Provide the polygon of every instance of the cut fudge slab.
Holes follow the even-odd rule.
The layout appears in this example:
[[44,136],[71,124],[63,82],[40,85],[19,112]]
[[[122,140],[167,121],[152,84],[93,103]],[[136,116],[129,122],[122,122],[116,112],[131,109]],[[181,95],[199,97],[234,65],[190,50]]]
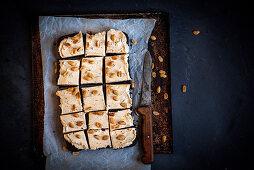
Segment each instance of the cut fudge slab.
[[102,80],[102,74],[103,62],[103,58],[101,57],[92,57],[90,58],[86,58],[82,59],[81,72],[81,84],[87,84],[100,83],[104,82]]
[[114,130],[124,128],[133,126],[133,118],[130,113],[131,113],[131,110],[129,109],[125,109],[127,110],[123,110],[115,112],[109,112],[108,114],[109,116],[110,130]]
[[59,45],[58,50],[59,54],[61,57],[62,58],[66,58],[84,54],[84,45],[82,32],[80,31],[79,33],[72,37],[69,37],[62,40]]
[[105,44],[106,32],[104,31],[93,35],[91,35],[87,33],[86,34],[86,43],[85,56],[105,56]]
[[130,97],[130,91],[129,93],[130,85],[128,84],[121,84],[117,85],[106,85],[106,91],[107,105],[108,109],[119,109],[130,108],[132,104],[132,101]]
[[63,133],[65,133],[69,132],[82,130],[87,129],[85,114],[84,112],[78,112],[80,113],[76,113],[67,115],[60,115],[60,119],[63,126]]
[[127,39],[125,35],[122,31],[113,29],[110,29],[107,33],[107,42],[106,53],[129,53],[129,47],[127,43]]
[[75,132],[67,134],[64,134],[64,139],[68,142],[72,144],[72,145],[78,149],[89,149],[87,142],[87,141],[84,131],[78,131],[80,132]]
[[60,69],[59,74],[58,83],[56,84],[61,85],[79,85],[79,74],[80,60],[59,60]]
[[83,103],[84,111],[86,112],[93,111],[104,110],[106,109],[104,97],[103,88],[101,84],[100,86],[96,86],[90,87],[82,88],[83,99]]
[[108,116],[107,111],[100,111],[96,112],[89,112],[89,129],[105,129],[109,127],[108,124]]
[[128,58],[129,55],[127,54],[123,55],[121,55],[109,56],[105,57],[105,75],[106,83],[118,82],[123,81],[131,80],[129,73]]
[[106,148],[107,146],[111,147],[111,144],[109,135],[109,131],[108,129],[104,129],[102,130],[87,130],[88,137],[90,148],[90,149],[94,150],[95,149],[102,148]]
[[129,128],[125,129],[112,131],[110,131],[110,133],[113,149],[117,149],[126,147],[132,144],[136,137],[136,132],[135,128]]
[[82,111],[81,98],[80,92],[78,87],[71,87],[73,88],[64,89],[66,90],[61,90],[56,92],[56,95],[60,97],[60,105],[59,105],[61,108],[61,114],[65,114],[69,113],[78,112]]

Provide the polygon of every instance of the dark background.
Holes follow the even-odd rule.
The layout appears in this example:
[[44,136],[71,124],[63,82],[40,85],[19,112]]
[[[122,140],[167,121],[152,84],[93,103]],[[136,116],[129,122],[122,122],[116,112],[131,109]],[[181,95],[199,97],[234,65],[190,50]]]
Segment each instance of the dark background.
[[[155,160],[152,166],[153,169],[235,169],[254,169],[253,159],[250,155],[253,150],[254,123],[253,100],[253,92],[252,88],[254,84],[253,53],[253,6],[247,1],[181,1],[177,0],[169,1],[146,0],[140,1],[135,0],[121,1],[84,1],[57,0],[28,2],[24,1],[16,2],[9,0],[1,4],[0,61],[0,113],[0,136],[2,169],[24,168],[31,169],[44,169],[44,164],[41,158],[33,152],[32,139],[32,101],[31,88],[32,84],[31,75],[31,18],[37,14],[48,14],[52,13],[61,14],[109,12],[160,10],[170,13],[171,68],[172,90],[174,154],[169,155],[165,154],[155,155]],[[181,93],[181,84],[187,84],[187,94]],[[193,35],[191,31],[196,29],[202,32],[197,36]]]

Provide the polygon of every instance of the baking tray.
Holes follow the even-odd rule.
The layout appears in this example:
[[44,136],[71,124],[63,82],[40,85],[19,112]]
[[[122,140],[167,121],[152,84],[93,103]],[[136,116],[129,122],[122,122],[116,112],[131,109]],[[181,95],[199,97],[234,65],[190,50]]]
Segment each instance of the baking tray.
[[[118,19],[141,18],[145,18],[156,19],[156,23],[152,35],[156,36],[157,40],[153,41],[149,40],[149,50],[152,56],[152,61],[155,66],[153,70],[157,73],[157,77],[152,79],[152,110],[160,113],[160,115],[158,116],[153,115],[153,128],[154,150],[155,153],[173,153],[172,115],[171,98],[171,90],[170,67],[170,59],[169,18],[169,14],[164,12],[150,12],[148,13],[121,13],[93,14],[64,15],[50,15],[53,16],[76,17],[81,17],[93,19],[103,18]],[[39,27],[39,17],[37,16],[33,19],[32,26],[32,76],[33,80],[32,84],[33,98],[33,138],[34,150],[43,157],[43,147],[44,113],[44,94],[43,75],[41,51]],[[164,70],[167,74],[167,78],[163,78],[159,77],[159,70]],[[156,90],[159,85],[163,91],[158,94]],[[158,56],[163,56],[163,62],[158,61]],[[164,93],[168,93],[168,98],[166,101],[164,98]],[[162,136],[166,136],[166,142],[162,142]]]

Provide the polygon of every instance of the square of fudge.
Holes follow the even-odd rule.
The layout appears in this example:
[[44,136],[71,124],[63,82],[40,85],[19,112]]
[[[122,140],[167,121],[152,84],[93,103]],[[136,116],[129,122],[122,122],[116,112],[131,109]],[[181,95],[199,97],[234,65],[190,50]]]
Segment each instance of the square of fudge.
[[127,43],[127,38],[125,34],[121,31],[120,30],[110,29],[107,33],[107,42],[106,53],[129,53],[129,47]]
[[103,90],[103,86],[101,85],[99,86],[88,87],[82,88],[83,100],[83,104],[84,110],[85,112],[96,111],[105,110],[106,108],[104,96]]
[[90,84],[99,83],[103,83],[102,77],[103,77],[102,71],[103,67],[103,58],[101,57],[90,57],[88,58],[83,58],[82,61],[80,71],[81,69],[81,84]]
[[129,73],[128,57],[129,55],[127,54],[123,54],[125,55],[121,55],[109,56],[105,57],[105,77],[106,83],[118,82],[131,80]]
[[87,129],[85,114],[84,112],[81,112],[72,114],[64,115],[60,115],[61,125],[62,123],[63,129],[63,133],[67,133],[69,132],[82,130]]
[[59,76],[58,80],[57,85],[79,85],[79,74],[80,60],[59,60],[60,69],[59,72]]
[[90,145],[90,149],[94,150],[100,148],[105,148],[109,146],[110,147],[111,147],[111,143],[109,135],[109,130],[107,129],[90,129],[88,130],[87,130],[89,145]]
[[81,55],[85,54],[84,53],[84,45],[82,32],[80,31],[79,33],[74,36],[63,39],[60,43],[58,49],[59,54],[61,58],[66,58]]
[[135,139],[136,137],[136,129],[134,128],[129,128],[125,129],[118,130],[112,131],[110,131],[110,135],[112,143],[113,149],[117,149],[126,147],[131,145]]
[[122,110],[114,112],[110,112],[108,113],[110,126],[110,130],[123,129],[121,128],[132,127],[133,125],[133,118],[130,113],[131,113],[131,110],[129,109],[125,109],[127,110]]
[[91,35],[87,33],[86,34],[86,41],[85,56],[105,56],[105,44],[106,32],[104,31],[102,32],[101,32]]
[[121,109],[130,108],[132,104],[132,100],[130,97],[130,93],[129,88],[130,90],[130,85],[128,84],[119,84],[117,85],[106,85],[106,96],[107,108],[110,109]]
[[56,92],[56,95],[60,97],[60,105],[59,105],[61,109],[61,114],[64,114],[78,112],[82,111],[81,96],[78,87],[74,87],[63,90],[60,90]]
[[84,131],[77,131],[79,132],[74,132],[66,134],[64,134],[64,139],[78,149],[89,149],[86,137]]
[[108,124],[108,116],[107,111],[99,111],[97,112],[89,112],[89,125],[88,123],[89,129],[105,129],[109,127]]

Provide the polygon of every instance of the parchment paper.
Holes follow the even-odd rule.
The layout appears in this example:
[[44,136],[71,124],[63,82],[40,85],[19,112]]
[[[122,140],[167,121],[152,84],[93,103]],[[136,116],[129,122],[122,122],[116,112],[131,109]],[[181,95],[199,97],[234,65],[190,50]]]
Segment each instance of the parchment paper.
[[83,169],[151,169],[150,165],[143,164],[140,160],[141,149],[139,143],[132,147],[117,150],[109,149],[102,149],[94,151],[91,150],[81,151],[78,156],[74,155],[67,151],[62,151],[62,147],[65,143],[62,132],[62,126],[59,117],[59,107],[58,109],[59,100],[55,94],[58,89],[56,85],[56,74],[54,74],[54,63],[57,59],[57,52],[55,44],[57,39],[61,36],[81,31],[84,33],[89,30],[96,32],[107,30],[111,28],[118,29],[128,34],[129,38],[137,41],[137,44],[130,47],[130,54],[129,58],[130,66],[130,74],[135,84],[132,96],[133,100],[133,108],[136,108],[139,102],[142,80],[143,65],[144,55],[151,55],[148,51],[148,40],[154,27],[156,20],[152,19],[128,19],[124,20],[114,19],[92,19],[68,17],[58,17],[44,16],[39,18],[39,24],[41,43],[41,47],[43,67],[45,109],[44,124],[44,135],[43,137],[44,153],[47,158],[46,163],[46,169],[76,169],[74,170]]

